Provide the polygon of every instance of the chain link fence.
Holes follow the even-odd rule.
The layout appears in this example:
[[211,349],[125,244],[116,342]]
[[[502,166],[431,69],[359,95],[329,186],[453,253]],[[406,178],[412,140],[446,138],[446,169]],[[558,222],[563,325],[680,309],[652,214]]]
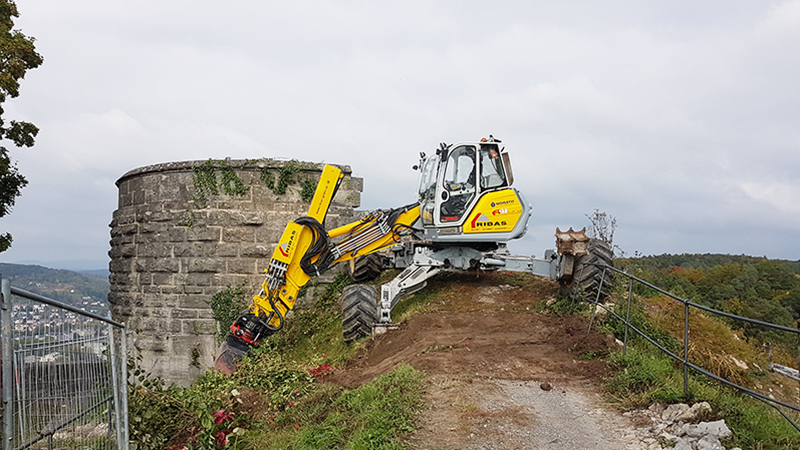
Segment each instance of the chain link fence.
[[128,448],[127,405],[127,370],[125,326],[112,320],[39,295],[11,287],[9,281],[4,279],[1,285],[2,291],[0,347],[2,355],[2,434],[3,450],[42,449],[109,449],[120,450]]

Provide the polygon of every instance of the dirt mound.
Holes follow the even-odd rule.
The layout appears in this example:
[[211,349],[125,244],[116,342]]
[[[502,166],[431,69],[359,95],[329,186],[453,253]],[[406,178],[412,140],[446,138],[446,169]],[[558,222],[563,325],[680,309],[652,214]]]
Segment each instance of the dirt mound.
[[[329,377],[329,382],[341,385],[357,385],[389,372],[404,363],[430,374],[464,375],[474,379],[489,378],[529,381],[550,381],[600,377],[606,373],[605,363],[589,358],[592,354],[607,351],[614,338],[587,332],[588,324],[583,317],[548,315],[516,308],[510,303],[507,311],[505,307],[465,312],[436,312],[414,315],[398,329],[378,336],[367,342],[356,357],[340,372]],[[476,303],[486,303],[486,291],[493,288],[474,289],[471,294]],[[517,292],[516,299],[524,293]],[[520,301],[530,300],[530,296]],[[467,301],[462,297],[459,302]]]
[[605,409],[597,386],[608,370],[604,362],[591,356],[605,353],[614,343],[613,337],[587,332],[588,319],[578,316],[562,316],[537,312],[537,304],[552,299],[556,285],[531,279],[520,286],[504,285],[499,277],[461,278],[445,287],[439,286],[422,313],[413,315],[397,329],[370,339],[343,370],[325,379],[339,385],[358,385],[405,363],[428,374],[428,385],[424,397],[426,406],[420,419],[421,427],[406,438],[413,448],[445,450],[466,449],[609,449],[641,449],[622,438],[630,426],[618,412]]

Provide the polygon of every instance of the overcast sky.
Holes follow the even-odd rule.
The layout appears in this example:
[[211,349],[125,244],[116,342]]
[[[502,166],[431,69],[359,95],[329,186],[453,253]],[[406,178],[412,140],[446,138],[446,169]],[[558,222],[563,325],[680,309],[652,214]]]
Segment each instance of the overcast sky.
[[5,118],[31,121],[41,128],[35,148],[11,150],[28,182],[11,215],[0,220],[0,230],[13,233],[13,248],[0,255],[3,262],[36,262],[52,267],[95,269],[108,267],[109,223],[117,204],[116,179],[132,168],[168,161],[276,157],[351,165],[356,175],[364,178],[363,209],[384,208],[415,202],[418,173],[412,170],[420,150],[429,152],[443,142],[479,139],[490,134],[502,139],[512,158],[517,187],[534,207],[527,237],[510,245],[513,252],[539,255],[554,246],[553,229],[589,225],[585,215],[598,208],[618,218],[615,243],[628,253],[728,253],[800,260],[800,1],[504,1],[299,1],[285,2],[16,0],[21,14],[15,26],[34,38],[45,64],[26,75],[19,99],[7,102]]

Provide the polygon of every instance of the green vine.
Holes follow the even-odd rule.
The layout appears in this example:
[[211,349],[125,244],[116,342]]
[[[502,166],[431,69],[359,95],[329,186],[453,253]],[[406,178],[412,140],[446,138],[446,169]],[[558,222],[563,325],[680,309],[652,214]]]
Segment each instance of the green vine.
[[243,310],[247,308],[248,304],[247,294],[244,286],[239,286],[233,287],[228,285],[226,289],[213,295],[211,299],[207,302],[212,310],[212,316],[218,324],[218,331],[216,335],[217,342],[221,343],[224,339],[231,325]]
[[288,186],[295,183],[299,183],[301,187],[300,195],[303,201],[310,201],[316,187],[316,183],[309,179],[303,178],[299,179],[295,176],[303,170],[314,167],[311,164],[298,162],[297,160],[290,160],[277,169],[266,167],[262,167],[260,177],[265,184],[270,189],[277,195],[282,195],[286,194]]
[[316,184],[313,180],[309,179],[305,179],[300,181],[301,189],[300,193],[301,197],[304,202],[310,202],[312,199],[316,189]]
[[[222,160],[216,160],[210,159],[198,165],[193,167],[193,184],[195,189],[191,197],[193,202],[200,208],[206,208],[210,198],[221,193],[232,196],[244,196],[250,191],[250,187],[245,185],[241,178],[237,174],[234,166],[231,166],[229,158]],[[307,163],[291,160],[284,163],[279,167],[274,167],[273,160],[269,159],[247,160],[241,165],[242,168],[260,161],[268,163],[267,167],[260,167],[260,179],[275,195],[285,195],[290,185],[299,184],[299,194],[303,202],[310,202],[315,192],[317,183],[314,179],[300,173],[306,170],[315,169],[316,165],[312,163]],[[187,226],[192,227],[195,222],[194,212],[190,210],[186,220]]]
[[[248,193],[250,188],[244,185],[243,181],[239,178],[234,169],[229,163],[229,159],[221,160],[216,160],[210,159],[193,168],[193,183],[195,188],[195,192],[192,196],[192,200],[203,208],[207,206],[208,198],[212,195],[218,195],[221,187],[223,193],[234,196],[243,196]],[[217,178],[217,171],[220,171],[220,179]]]

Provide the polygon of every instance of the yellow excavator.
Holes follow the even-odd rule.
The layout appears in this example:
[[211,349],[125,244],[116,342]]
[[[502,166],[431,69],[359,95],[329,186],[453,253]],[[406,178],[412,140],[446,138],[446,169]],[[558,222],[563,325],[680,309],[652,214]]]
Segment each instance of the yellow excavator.
[[420,163],[414,167],[420,174],[417,202],[394,209],[372,211],[356,222],[328,231],[322,226],[328,209],[343,176],[339,168],[327,164],[322,173],[307,215],[288,224],[270,261],[260,293],[253,298],[253,303],[233,323],[215,365],[222,373],[231,374],[238,359],[261,341],[283,328],[287,312],[293,309],[300,289],[313,277],[321,275],[337,263],[348,261],[369,261],[364,257],[381,252],[379,267],[405,269],[395,278],[381,287],[380,296],[375,287],[367,285],[350,285],[342,293],[343,333],[345,341],[352,341],[392,327],[391,312],[401,297],[424,288],[427,280],[444,270],[518,271],[551,278],[572,289],[578,284],[591,284],[597,274],[587,263],[591,256],[610,263],[611,252],[585,234],[585,230],[556,231],[557,250],[548,250],[542,259],[511,255],[506,246],[507,241],[521,237],[526,233],[531,207],[513,185],[513,175],[509,157],[501,141],[490,136],[479,141],[440,145],[433,155],[420,154]]

